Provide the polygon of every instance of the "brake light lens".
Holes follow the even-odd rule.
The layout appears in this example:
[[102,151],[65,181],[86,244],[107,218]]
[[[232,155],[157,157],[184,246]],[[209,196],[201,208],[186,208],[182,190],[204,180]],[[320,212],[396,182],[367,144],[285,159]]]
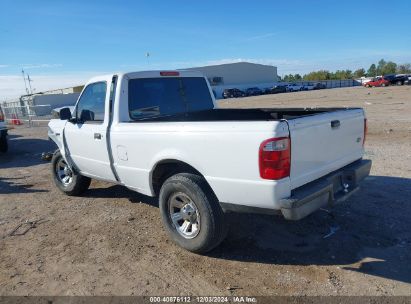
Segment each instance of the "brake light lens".
[[366,138],[366,135],[368,131],[367,120],[365,117],[364,122],[364,130],[363,141],[362,145],[364,146]]
[[180,74],[179,72],[175,71],[161,71],[160,74],[162,76],[179,76]]
[[279,138],[274,138],[266,140],[261,143],[259,151],[259,166],[260,174],[261,178],[266,179],[273,180],[277,180],[290,176],[291,150],[291,143],[289,137],[281,137]]

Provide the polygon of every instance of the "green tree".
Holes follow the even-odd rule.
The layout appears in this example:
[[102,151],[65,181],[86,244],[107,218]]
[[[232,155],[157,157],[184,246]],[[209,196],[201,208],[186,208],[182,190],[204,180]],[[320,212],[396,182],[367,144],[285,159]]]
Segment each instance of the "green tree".
[[334,74],[332,78],[338,80],[348,79],[352,79],[353,75],[352,76],[352,71],[347,69],[348,70],[337,70]]
[[317,71],[314,71],[304,75],[303,78],[305,80],[311,81],[320,80],[327,80],[331,79],[331,74],[329,71],[325,70],[321,70]]
[[364,68],[359,68],[361,69],[357,69],[354,73],[354,77],[356,78],[360,78],[365,76],[366,74],[366,72]]
[[383,59],[382,59],[378,62],[377,69],[377,75],[382,75],[384,70],[385,64],[386,66],[386,61]]
[[375,64],[371,64],[371,65],[368,70],[367,72],[367,76],[372,77],[378,76],[377,75],[377,69]]
[[381,73],[383,75],[391,74],[395,74],[397,69],[397,64],[391,61],[388,61],[383,67]]
[[284,81],[287,82],[291,82],[295,81],[294,76],[291,74],[286,75],[284,77]]
[[409,63],[405,64],[401,64],[397,66],[397,68],[396,72],[400,74],[406,74],[411,73],[411,64]]

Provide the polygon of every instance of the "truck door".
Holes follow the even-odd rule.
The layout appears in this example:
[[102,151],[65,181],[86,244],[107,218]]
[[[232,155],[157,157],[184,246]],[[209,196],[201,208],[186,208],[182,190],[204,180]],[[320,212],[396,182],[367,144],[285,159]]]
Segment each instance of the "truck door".
[[115,181],[115,177],[111,169],[106,134],[109,118],[109,103],[110,93],[108,89],[111,85],[111,79],[101,79],[87,85],[83,91],[77,103],[73,115],[77,118],[72,122],[67,122],[64,132],[67,150],[76,167],[83,174],[89,176],[111,181]]

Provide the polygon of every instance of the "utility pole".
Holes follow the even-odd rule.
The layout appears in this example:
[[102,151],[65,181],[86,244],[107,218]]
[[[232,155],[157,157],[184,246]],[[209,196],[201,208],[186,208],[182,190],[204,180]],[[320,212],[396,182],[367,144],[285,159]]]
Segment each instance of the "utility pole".
[[29,93],[27,86],[26,81],[26,80],[23,68],[22,70],[22,73],[24,81],[25,87],[25,89],[28,96]]
[[31,85],[32,80],[31,79],[29,75],[30,74],[27,74],[27,78],[29,85],[30,90],[30,94],[33,94],[33,91]]

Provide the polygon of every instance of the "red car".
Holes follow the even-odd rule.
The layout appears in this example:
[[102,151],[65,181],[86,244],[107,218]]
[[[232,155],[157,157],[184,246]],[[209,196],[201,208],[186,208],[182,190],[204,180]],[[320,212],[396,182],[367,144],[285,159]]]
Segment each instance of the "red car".
[[389,81],[382,77],[377,77],[368,82],[363,85],[366,87],[380,87],[380,86],[384,87],[389,85],[390,83]]

